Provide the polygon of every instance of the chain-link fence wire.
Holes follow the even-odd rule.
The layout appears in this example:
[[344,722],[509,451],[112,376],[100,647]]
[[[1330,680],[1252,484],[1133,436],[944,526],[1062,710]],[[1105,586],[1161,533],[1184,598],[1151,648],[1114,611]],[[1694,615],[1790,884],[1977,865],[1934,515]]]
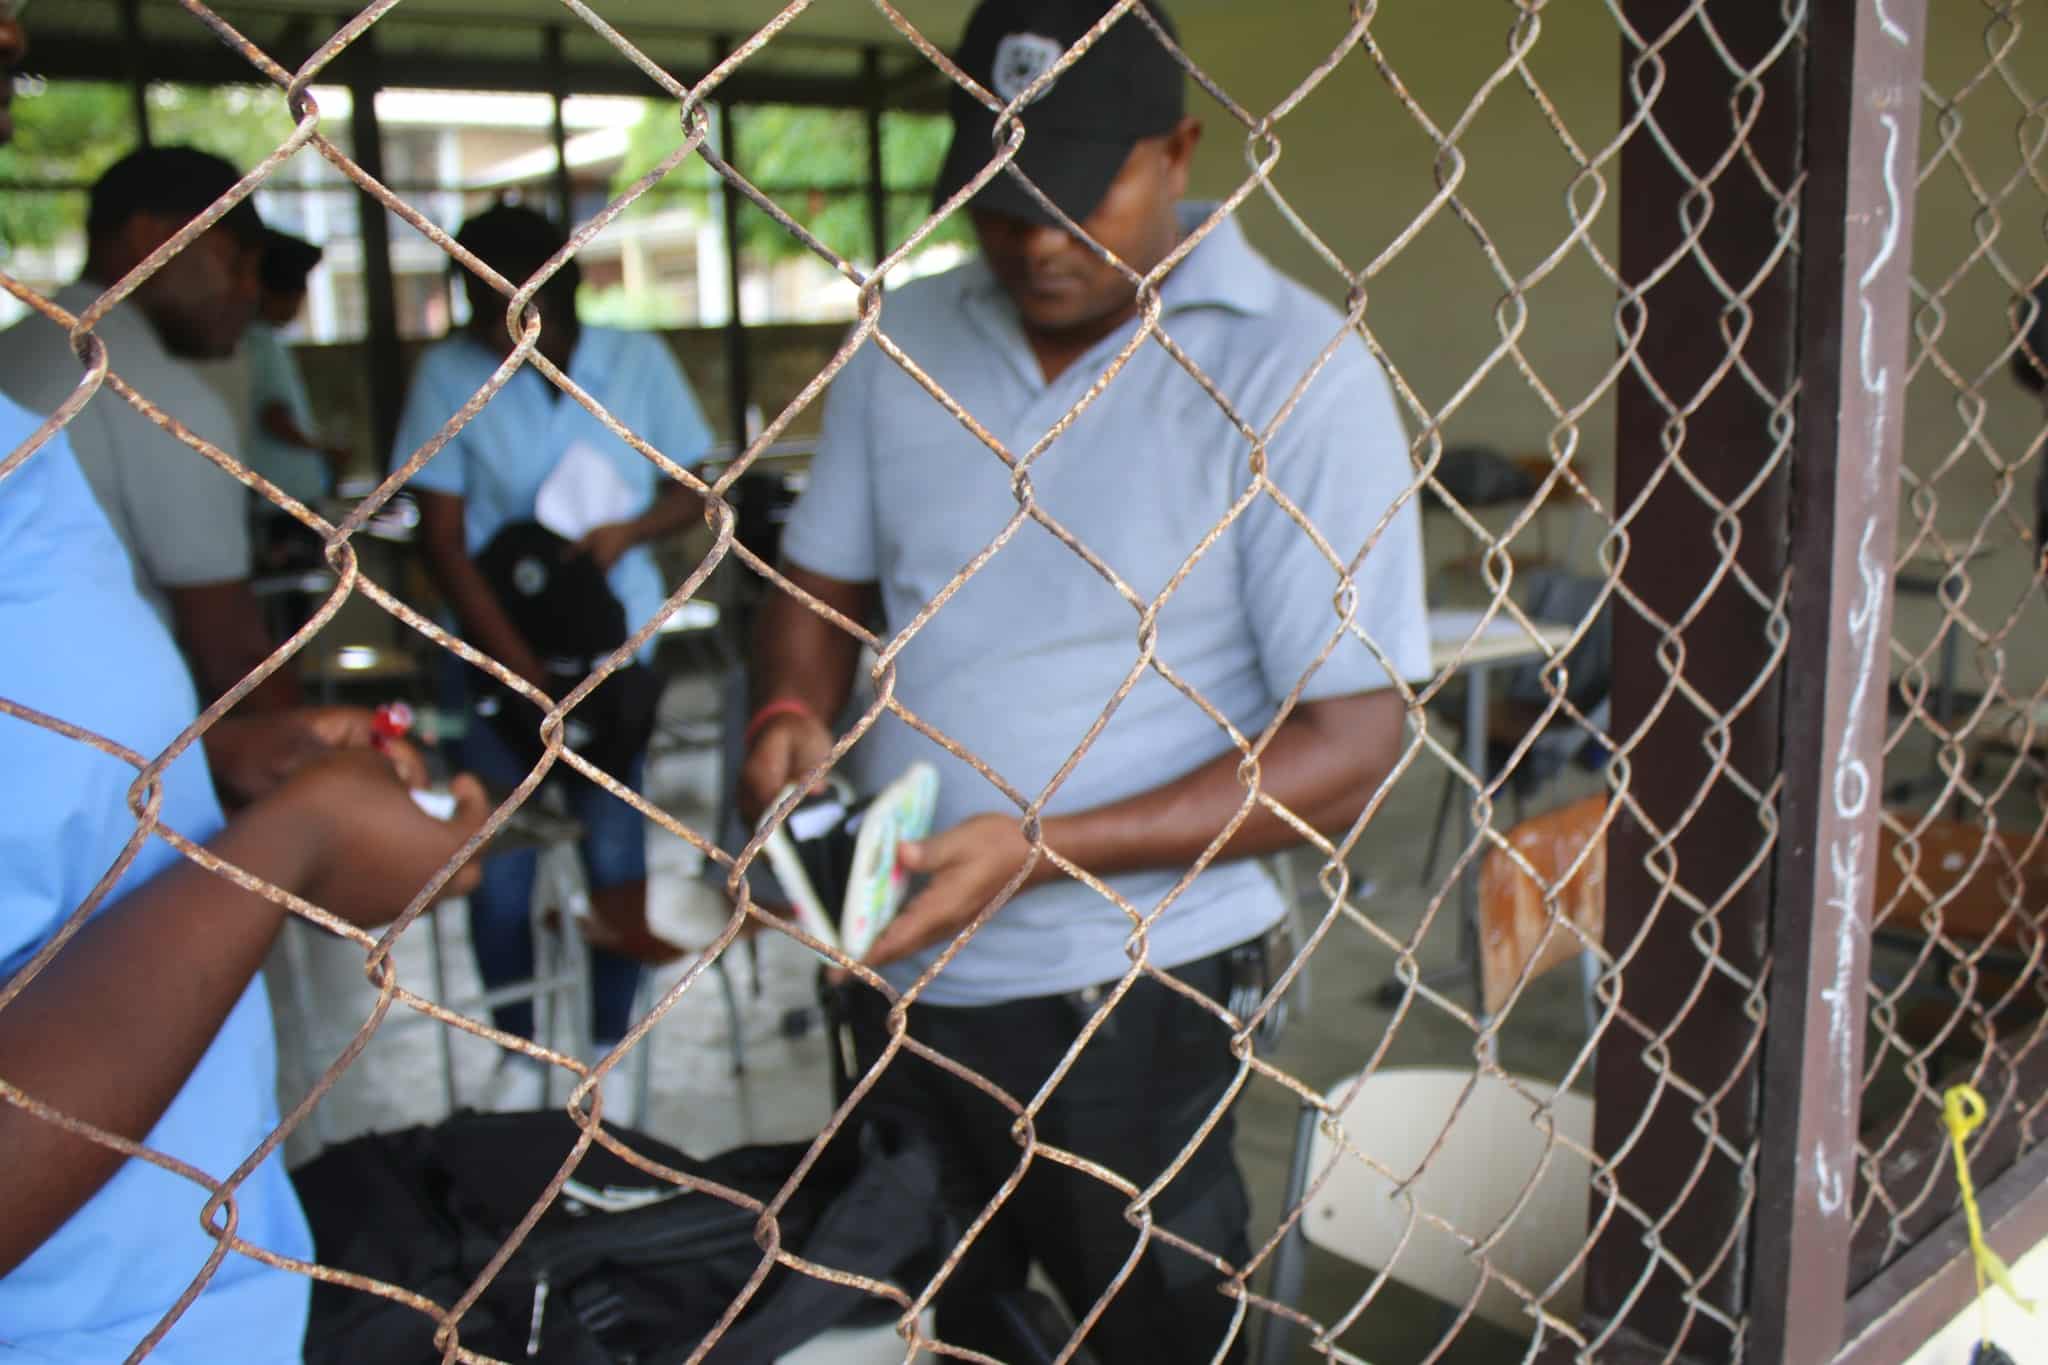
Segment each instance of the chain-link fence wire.
[[[1665,1092],[1683,1097],[1707,1138],[1688,1187],[1716,1166],[1748,1183],[1754,1145],[1742,1134],[1723,1134],[1715,1112],[1729,1078],[1755,1053],[1762,1028],[1761,984],[1721,953],[1717,916],[1763,867],[1770,839],[1728,885],[1694,886],[1668,852],[1710,797],[1736,792],[1766,836],[1774,828],[1775,787],[1726,762],[1727,729],[1776,682],[1784,637],[1784,582],[1757,580],[1736,559],[1743,514],[1790,462],[1793,393],[1779,377],[1760,373],[1745,357],[1752,298],[1790,268],[1797,231],[1797,180],[1770,173],[1747,139],[1763,103],[1764,79],[1798,59],[1804,9],[1786,0],[1780,31],[1760,52],[1739,53],[1722,41],[1701,3],[1680,11],[1661,32],[1633,29],[1618,7],[1609,7],[1627,78],[1641,99],[1624,126],[1597,141],[1569,126],[1528,57],[1543,37],[1546,5],[1504,5],[1495,65],[1450,121],[1435,119],[1406,89],[1397,60],[1375,39],[1371,5],[1353,5],[1348,27],[1291,91],[1265,111],[1248,108],[1181,50],[1133,0],[1115,6],[1087,36],[1009,103],[976,85],[945,55],[953,34],[925,34],[884,0],[875,5],[905,46],[999,115],[989,163],[871,271],[862,271],[815,240],[709,141],[711,107],[723,83],[789,28],[803,22],[805,0],[791,0],[702,79],[685,85],[579,0],[563,5],[676,104],[686,143],[600,212],[533,279],[505,280],[367,174],[324,135],[311,87],[397,0],[372,5],[344,25],[297,71],[284,70],[199,0],[180,4],[249,61],[252,74],[285,90],[296,127],[226,196],[75,316],[2,275],[0,282],[52,324],[66,329],[82,360],[79,388],[0,468],[0,479],[38,451],[88,402],[128,402],[249,489],[319,534],[337,581],[318,611],[244,682],[205,710],[165,754],[132,754],[100,737],[6,704],[18,722],[39,724],[133,764],[135,841],[94,894],[8,987],[0,1008],[63,950],[144,838],[155,834],[206,868],[357,944],[378,999],[356,1034],[257,1152],[223,1181],[73,1121],[0,1080],[0,1096],[90,1140],[177,1170],[212,1193],[206,1216],[219,1248],[149,1340],[175,1322],[229,1253],[407,1303],[439,1324],[447,1359],[482,1359],[461,1345],[463,1317],[555,1198],[592,1143],[660,1179],[756,1212],[762,1257],[726,1322],[753,1299],[775,1266],[854,1286],[899,1308],[906,1349],[979,1359],[927,1338],[922,1311],[1016,1188],[1009,1180],[928,1283],[893,1285],[808,1263],[782,1241],[779,1212],[885,1069],[909,1055],[974,1085],[1015,1116],[1019,1176],[1033,1162],[1058,1163],[1102,1182],[1124,1199],[1139,1247],[1174,1247],[1215,1267],[1242,1306],[1236,1331],[1281,1318],[1305,1330],[1311,1350],[1336,1358],[1339,1337],[1387,1292],[1388,1278],[1361,1272],[1338,1311],[1318,1315],[1265,1294],[1261,1276],[1304,1210],[1344,1170],[1366,1170],[1392,1190],[1407,1223],[1379,1269],[1399,1274],[1401,1259],[1427,1235],[1451,1238],[1477,1273],[1431,1358],[1467,1329],[1488,1286],[1507,1290],[1538,1337],[1564,1338],[1583,1359],[1606,1339],[1583,1333],[1566,1284],[1582,1272],[1593,1244],[1589,1231],[1536,1277],[1523,1279],[1501,1258],[1545,1167],[1570,1160],[1589,1169],[1592,1227],[1627,1228],[1655,1247],[1658,1273],[1677,1274],[1698,1311],[1740,1337],[1741,1323],[1704,1292],[1740,1241],[1742,1226],[1727,1227],[1717,1259],[1690,1264],[1661,1239],[1674,1208],[1641,1206],[1615,1167],[1634,1147],[1598,1152],[1558,1120],[1559,1093],[1589,1087],[1596,1043],[1635,1049]],[[398,981],[391,955],[456,871],[456,859],[379,934],[361,930],[285,891],[250,878],[157,823],[159,779],[167,766],[269,674],[289,666],[356,597],[533,702],[547,752],[459,855],[480,851],[556,766],[569,766],[723,868],[733,909],[704,955],[595,1066],[464,1016]],[[829,767],[888,713],[958,759],[1005,795],[1017,813],[1031,856],[975,926],[1001,910],[1040,862],[1091,887],[1130,920],[1130,969],[1110,986],[1056,1071],[1034,1096],[1014,1096],[905,1034],[905,1009],[959,950],[965,934],[901,997],[753,900],[746,875],[763,849],[765,829],[736,850],[691,827],[563,746],[564,719],[724,565],[738,563],[873,652],[872,699],[832,751]],[[505,296],[515,347],[496,372],[430,441],[412,453],[345,517],[332,523],[189,431],[123,380],[94,327],[113,307],[291,159],[308,148]],[[1245,175],[1158,268],[1139,278],[1137,329],[1086,396],[1037,443],[1012,450],[967,410],[882,328],[880,280],[1009,163],[1022,140],[1031,99],[1117,24],[1143,24],[1165,43],[1211,102],[1210,117],[1243,137]],[[361,571],[353,538],[523,366],[539,372],[653,464],[663,476],[707,498],[711,547],[648,622],[589,679],[559,700],[545,696]],[[538,1058],[579,1078],[571,1100],[583,1138],[467,1292],[451,1304],[278,1256],[235,1235],[230,1211],[253,1167],[304,1123],[396,1006]],[[1479,551],[1477,599],[1541,663],[1540,697],[1518,730],[1475,768],[1462,735],[1432,715],[1484,646],[1477,624],[1448,644],[1421,685],[1400,685],[1412,724],[1389,775],[1346,830],[1317,829],[1263,790],[1258,763],[1323,661],[1356,640],[1397,673],[1357,619],[1357,576],[1387,522],[1360,545],[1331,544],[1269,476],[1265,452],[1338,347],[1357,337],[1386,369],[1414,434],[1406,499],[1440,500]],[[526,307],[549,277],[664,176],[696,156],[860,291],[858,319],[840,349],[711,483],[632,433],[537,350],[539,316]],[[796,936],[894,998],[887,1047],[833,1113],[804,1164],[774,1200],[710,1186],[644,1156],[601,1126],[603,1075],[620,1066],[738,937],[759,928]],[[862,346],[880,349],[1007,470],[1015,515],[917,614],[885,631],[845,618],[783,576],[737,539],[731,493],[756,453],[778,440]],[[1120,683],[1051,782],[1036,792],[1017,787],[897,695],[898,660],[939,611],[1024,529],[1036,525],[1087,564],[1129,607],[1134,653]],[[1141,593],[1061,523],[1034,496],[1033,466],[1145,347],[1160,347],[1223,412],[1241,440],[1238,497],[1187,553],[1184,568],[1157,595]],[[1042,814],[1120,704],[1148,672],[1177,688],[1243,759],[1244,797],[1227,827],[1156,905],[1133,905],[1043,837]],[[1158,617],[1188,575],[1262,500],[1294,522],[1341,582],[1327,638],[1270,723],[1243,734],[1158,654]],[[1345,321],[1262,427],[1236,407],[1162,322],[1160,281],[1253,198],[1264,200],[1343,284]],[[1137,982],[1148,978],[1194,1001],[1227,1028],[1236,1077],[1182,1153],[1144,1185],[1039,1138],[1034,1117]],[[1248,1013],[1192,994],[1148,958],[1147,936],[1234,832],[1261,810],[1291,825],[1319,865],[1318,894],[1304,942],[1272,992]],[[1404,228],[1362,264],[1347,261],[1273,183],[1287,117],[1343,67],[1369,72],[1408,117],[1404,134],[1420,135],[1434,155],[1434,192]],[[1539,939],[1598,955],[1597,1018],[1563,1074],[1536,1084],[1498,1061],[1497,1044],[1534,986],[1538,953],[1512,965],[1493,1009],[1468,1006],[1458,990],[1433,984],[1424,974],[1424,946],[1455,931],[1461,882],[1490,856],[1537,889]],[[1662,984],[1673,997],[1693,998],[1732,975],[1748,1004],[1730,1072],[1682,1075],[1663,1048],[1665,1033],[1630,1011],[1619,976],[1644,941],[1602,948],[1598,924],[1573,913],[1570,889],[1624,813],[1653,833],[1657,913],[1692,925],[1700,978]],[[1331,1155],[1308,1173],[1303,1199],[1280,1211],[1242,1265],[1189,1242],[1160,1223],[1157,1199],[1228,1107],[1255,1083],[1285,1090],[1316,1113]],[[1604,611],[1634,613],[1657,633],[1655,702],[1635,733],[1605,736],[1604,797],[1588,834],[1551,863],[1507,839],[1502,803],[1542,741],[1557,732],[1603,741],[1601,717],[1573,690],[1569,660]],[[1643,503],[1618,506],[1587,470],[1587,421],[1627,375],[1655,393],[1667,416],[1656,484],[1684,488],[1712,528],[1718,560],[1698,600],[1675,614],[1623,582],[1632,525]],[[1495,339],[1468,379],[1443,401],[1431,401],[1404,377],[1398,320],[1372,316],[1366,307],[1374,282],[1404,268],[1403,254],[1426,229],[1453,224],[1477,245],[1497,291]],[[1378,1046],[1361,1047],[1353,1077],[1301,1075],[1254,1049],[1263,1018],[1335,935],[1357,935],[1393,958],[1401,994]],[[1521,118],[1542,122],[1574,167],[1558,187],[1572,224],[1531,266],[1513,266],[1490,223],[1470,203],[1463,137],[1483,110],[1511,101]],[[1511,375],[1550,417],[1536,492],[1499,527],[1482,518],[1439,475],[1447,429],[1483,379]],[[1352,868],[1404,774],[1448,771],[1461,797],[1457,857],[1411,924],[1381,913],[1366,897]],[[1509,1205],[1481,1225],[1460,1226],[1416,1190],[1481,1083],[1507,1086],[1542,1153]],[[1407,1026],[1434,1016],[1469,1040],[1454,1061],[1472,1074],[1419,1164],[1397,1166],[1378,1155],[1371,1109],[1350,1108]],[[1620,353],[1595,384],[1566,392],[1524,348],[1534,291],[1569,263],[1592,266],[1620,298],[1612,316]],[[1672,209],[1688,226],[1684,241],[1663,264],[1633,283],[1624,278],[1610,241],[1622,149],[1645,141],[1663,148],[1692,189]],[[1649,284],[1680,268],[1715,280],[1721,298],[1718,361],[1693,393],[1666,389],[1640,350]],[[1600,585],[1592,602],[1563,621],[1540,621],[1514,592],[1539,509],[1556,498],[1596,527]],[[1696,610],[1715,594],[1736,594],[1769,620],[1771,647],[1750,692],[1731,707],[1687,678],[1684,633]],[[1658,115],[1640,112],[1663,80],[1668,51],[1704,40],[1734,87],[1721,151],[1706,164],[1674,151]],[[1697,471],[1686,423],[1711,396],[1730,389],[1749,394],[1773,438],[1755,479],[1732,497]],[[1699,789],[1674,825],[1638,802],[1632,758],[1651,720],[1675,712],[1698,718],[1711,759]],[[1727,276],[1701,243],[1721,186],[1759,190],[1778,206],[1769,248],[1752,274]],[[1072,1305],[1082,1333],[1134,1272],[1135,1256],[1098,1303]],[[1917,368],[1955,375],[1925,328]],[[1993,1005],[1964,948],[1974,1019]],[[1932,507],[1940,470],[1915,481],[1915,510]],[[1990,654],[2013,626],[1971,627]],[[1945,469],[1980,447],[1971,422]],[[1922,687],[1909,721],[1931,725]],[[1086,235],[1026,181],[1053,218]],[[1924,1065],[1915,1102],[1936,1098]],[[1898,1016],[1892,996],[1879,994],[1879,1019]]]
[[1858,1270],[1875,1271],[1960,1206],[1953,1162],[1929,1137],[1940,1132],[1944,1090],[1964,1082],[1984,1094],[1992,1119],[1972,1143],[1980,1181],[2039,1141],[2048,1085],[2042,1066],[2048,979],[2042,915],[2048,884],[2047,689],[2041,622],[2043,407],[2018,374],[2036,358],[2027,340],[2048,271],[2047,107],[2039,83],[2048,32],[2038,7],[1987,0],[1927,54],[1913,262],[1913,308],[1892,648],[1894,686],[1886,746],[1887,803],[1880,840],[1857,1219]]

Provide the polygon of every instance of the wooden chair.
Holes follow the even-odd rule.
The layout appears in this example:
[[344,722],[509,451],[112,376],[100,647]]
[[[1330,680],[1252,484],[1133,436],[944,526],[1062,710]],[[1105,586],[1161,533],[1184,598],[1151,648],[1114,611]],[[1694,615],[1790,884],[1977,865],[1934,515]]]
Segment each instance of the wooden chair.
[[[1877,944],[1920,956],[1935,930],[1943,943],[1967,951],[1983,948],[1993,966],[2048,954],[2048,844],[2030,848],[2028,835],[1989,831],[1981,825],[1946,819],[1927,820],[1908,814],[1900,822],[1917,831],[1909,844],[1888,821],[1879,828],[1872,934]],[[1600,942],[1604,926],[1606,795],[1581,800],[1519,824],[1505,838],[1536,874],[1535,880],[1501,849],[1490,849],[1481,866],[1480,899],[1483,1009],[1492,1015],[1504,1004],[1526,965],[1532,977],[1579,955],[1586,967],[1589,1029],[1596,1018],[1593,990],[1598,958],[1587,947]],[[1556,913],[1544,897],[1556,887]],[[1927,993],[1952,998],[1945,987]]]
[[[1504,838],[1535,875],[1498,847],[1489,849],[1481,864],[1479,894],[1482,1012],[1497,1015],[1526,968],[1531,978],[1578,957],[1582,968],[1585,1013],[1589,1035],[1597,1025],[1596,982],[1604,920],[1606,853],[1603,835],[1610,799],[1601,793],[1518,823]],[[1547,897],[1555,894],[1555,914]]]

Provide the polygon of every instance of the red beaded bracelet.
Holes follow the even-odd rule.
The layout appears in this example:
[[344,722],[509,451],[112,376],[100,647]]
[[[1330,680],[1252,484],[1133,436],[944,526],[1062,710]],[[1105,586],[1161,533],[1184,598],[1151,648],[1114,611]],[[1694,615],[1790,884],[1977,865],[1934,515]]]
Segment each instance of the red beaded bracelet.
[[816,719],[815,712],[807,704],[793,697],[783,697],[764,703],[754,714],[744,732],[743,747],[750,747],[767,723],[784,715],[799,715]]

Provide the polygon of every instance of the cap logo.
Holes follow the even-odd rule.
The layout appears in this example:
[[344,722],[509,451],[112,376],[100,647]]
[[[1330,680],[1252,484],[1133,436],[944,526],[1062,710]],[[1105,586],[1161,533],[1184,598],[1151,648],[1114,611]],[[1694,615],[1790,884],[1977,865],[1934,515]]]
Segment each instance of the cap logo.
[[536,556],[523,556],[512,567],[511,577],[513,586],[522,596],[533,597],[545,590],[549,577],[546,567]]
[[[997,45],[992,66],[991,83],[998,94],[1006,101],[1013,101],[1061,57],[1065,48],[1054,39],[1031,33],[1013,33],[1002,38]],[[1033,99],[1042,98],[1052,89],[1049,85]]]

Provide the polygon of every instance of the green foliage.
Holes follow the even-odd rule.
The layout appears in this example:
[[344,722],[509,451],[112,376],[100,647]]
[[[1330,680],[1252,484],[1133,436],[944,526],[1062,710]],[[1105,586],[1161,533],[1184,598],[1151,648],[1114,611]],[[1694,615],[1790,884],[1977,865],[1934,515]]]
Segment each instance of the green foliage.
[[[39,90],[20,90],[14,103],[15,139],[0,151],[0,182],[12,187],[39,184],[80,186],[72,192],[27,192],[15,187],[0,195],[0,243],[42,247],[82,230],[85,210],[84,188],[137,143],[129,89],[109,83],[54,82]],[[238,86],[207,88],[155,85],[148,92],[152,138],[159,145],[187,144],[213,151],[246,171],[289,136],[293,127],[280,91],[270,87]]]
[[[859,111],[778,105],[740,107],[735,116],[738,146],[732,162],[751,183],[767,191],[787,214],[838,254],[854,260],[873,260],[865,186],[868,162],[865,116]],[[892,248],[909,236],[928,216],[927,190],[936,177],[948,143],[949,125],[943,116],[886,113],[882,120],[884,182],[889,190],[886,226]],[[630,134],[628,149],[614,182],[615,194],[629,186],[684,144],[674,106],[651,100]],[[718,213],[718,176],[701,157],[692,156],[672,171],[629,211],[642,213],[682,204]],[[743,200],[740,237],[743,252],[756,260],[767,261],[808,254],[806,247],[771,216]],[[965,241],[965,225],[949,221],[929,241]]]

